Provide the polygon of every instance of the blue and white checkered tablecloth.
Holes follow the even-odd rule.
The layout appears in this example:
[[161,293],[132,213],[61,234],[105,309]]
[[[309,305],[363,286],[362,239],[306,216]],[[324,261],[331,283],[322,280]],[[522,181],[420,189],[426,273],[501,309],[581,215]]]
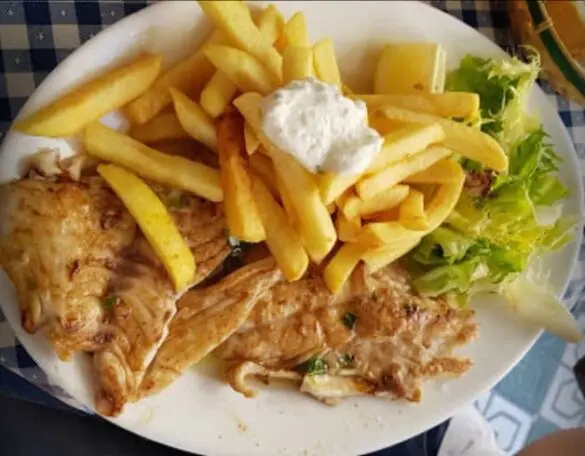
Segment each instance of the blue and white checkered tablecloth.
[[[109,25],[146,6],[149,2],[141,1],[81,0],[77,1],[29,0],[27,1],[0,1],[0,139],[7,131],[11,123],[29,96],[51,70],[77,47]],[[556,429],[585,425],[585,402],[579,393],[571,369],[577,359],[585,355],[585,344],[569,346],[557,338],[545,334],[513,371],[492,390],[477,401],[477,406],[496,431],[498,443],[506,452],[513,453],[527,442]],[[463,0],[459,1],[430,1],[430,3],[467,23],[509,51],[511,43],[506,1]],[[15,372],[59,398],[68,400],[66,394],[50,382],[19,343],[0,312],[0,364]],[[551,100],[556,106],[574,141],[581,163],[585,163],[585,112],[582,107],[557,96],[545,86]],[[567,295],[581,324],[585,327],[585,306],[581,302],[585,264],[585,248],[581,247],[580,268],[576,273]]]

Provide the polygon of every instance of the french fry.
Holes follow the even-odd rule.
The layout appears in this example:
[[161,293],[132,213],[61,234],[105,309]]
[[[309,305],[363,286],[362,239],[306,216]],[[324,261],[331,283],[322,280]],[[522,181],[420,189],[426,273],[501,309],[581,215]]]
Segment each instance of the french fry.
[[[203,10],[212,20],[218,28],[223,31],[228,38],[235,46],[256,59],[266,68],[274,87],[279,86],[282,80],[282,58],[267,37],[261,33],[252,20],[249,10],[244,2],[227,0],[217,1],[210,1],[198,0],[199,4]],[[240,64],[244,61],[240,60]]]
[[432,144],[439,142],[445,139],[445,134],[442,128],[439,124],[435,124],[406,126],[385,135],[382,148],[368,169],[366,174],[372,174],[382,170],[391,164],[399,162],[425,149]]
[[424,195],[417,190],[411,189],[407,196],[399,207],[399,222],[404,226],[412,230],[425,231],[429,229],[429,224],[425,213],[424,202]]
[[374,272],[387,265],[392,263],[400,258],[417,246],[421,239],[421,237],[417,237],[405,242],[400,242],[394,243],[380,247],[367,250],[362,256],[362,258],[368,267],[369,271]]
[[372,222],[381,222],[398,221],[399,213],[399,207],[397,206],[388,210],[371,214],[363,217],[365,221]]
[[408,124],[426,124],[439,123],[445,132],[445,139],[440,143],[463,156],[477,161],[488,167],[500,172],[507,170],[508,164],[508,157],[498,142],[490,136],[476,129],[461,123],[439,117],[399,108],[390,107],[386,106],[375,111],[370,117],[370,125],[378,131],[382,131],[386,128],[384,124],[386,120]]
[[173,102],[168,89],[172,87],[185,93],[194,98],[198,96],[203,87],[215,72],[215,68],[204,54],[203,50],[206,45],[212,43],[221,43],[225,41],[225,36],[216,29],[200,48],[187,58],[177,63],[162,74],[149,90],[126,106],[124,112],[133,124],[143,124],[150,120]]
[[250,242],[259,242],[264,240],[266,236],[263,224],[253,197],[251,179],[247,169],[245,146],[243,134],[244,120],[236,110],[222,114],[217,121],[218,151],[222,186],[224,193],[224,207],[228,229],[231,235],[243,241]]
[[340,241],[347,242],[352,242],[356,241],[361,233],[362,226],[359,217],[351,219],[349,219],[344,215],[342,211],[338,211],[335,223],[338,237]]
[[147,144],[166,140],[179,139],[183,139],[191,137],[184,130],[175,113],[163,113],[142,125],[136,125],[129,130],[129,136],[143,143]]
[[458,181],[458,173],[460,166],[454,159],[446,159],[438,162],[424,170],[407,177],[403,182],[409,184],[428,184],[451,183]]
[[275,169],[269,157],[259,154],[255,154],[249,157],[249,162],[252,172],[261,178],[265,184],[276,198],[280,198]]
[[333,202],[360,179],[361,175],[359,174],[339,174],[328,172],[320,174],[316,177],[322,199],[325,204],[329,204]]
[[207,57],[219,71],[223,72],[225,76],[244,92],[258,92],[265,95],[273,91],[277,87],[273,82],[270,75],[260,62],[251,55],[239,49],[233,47],[222,45],[207,45],[204,51]]
[[246,121],[244,128],[244,132],[246,148],[246,152],[250,155],[254,154],[258,150],[260,143],[256,135],[252,129]]
[[398,184],[378,194],[371,199],[365,201],[354,195],[350,196],[345,203],[342,209],[347,218],[357,217],[366,218],[371,218],[377,214],[386,212],[400,205],[407,197],[410,190],[407,185]]
[[295,80],[301,80],[305,78],[313,76],[313,54],[312,49],[308,47],[292,46],[287,46],[283,52],[283,82],[285,85]]
[[318,79],[329,84],[338,85],[336,86],[341,87],[341,79],[339,69],[337,64],[333,42],[331,39],[327,38],[316,43],[313,47],[315,72]]
[[265,184],[256,176],[252,176],[252,193],[266,232],[266,242],[279,267],[288,281],[294,281],[300,279],[304,274],[308,266],[309,260],[306,252],[303,247],[301,238],[299,234],[290,224],[289,219],[282,207],[278,204]]
[[173,101],[178,120],[185,131],[196,140],[204,144],[212,150],[217,150],[217,137],[213,121],[197,103],[189,98],[184,94],[173,88],[169,88]]
[[259,12],[255,22],[262,35],[266,37],[271,44],[274,44],[283,31],[285,23],[284,19],[279,11],[274,5],[271,4]]
[[323,271],[323,278],[329,290],[333,293],[338,292],[342,287],[360,261],[362,256],[367,251],[361,244],[352,244],[346,243],[338,250]]
[[475,118],[479,113],[479,95],[475,93],[461,92],[448,92],[444,93],[402,94],[370,95],[357,95],[352,98],[361,100],[365,102],[369,110],[374,110],[386,106],[391,106],[441,117],[468,118]]
[[176,291],[182,291],[192,283],[195,277],[196,265],[193,255],[186,242],[171,218],[165,206],[150,187],[135,175],[117,166],[109,164],[98,165],[98,172],[118,196],[135,219],[142,232],[169,274],[174,284]]
[[302,230],[305,247],[313,261],[318,263],[328,254],[335,244],[337,236],[333,223],[325,205],[320,198],[319,190],[312,175],[305,169],[291,156],[279,150],[263,134],[261,127],[260,103],[263,97],[256,93],[248,93],[238,97],[233,104],[238,108],[246,120],[255,131],[262,144],[266,149],[273,161],[276,170],[291,197],[291,202],[298,216]]
[[284,26],[283,34],[286,42],[286,46],[296,46],[307,47],[310,45],[308,35],[306,20],[304,14],[300,12],[296,12]]
[[333,202],[331,203],[330,203],[326,206],[329,213],[329,214],[333,214],[335,212],[336,208],[336,204]]
[[422,236],[425,231],[417,230],[413,230],[404,226],[400,221],[390,221],[386,222],[373,222],[365,224],[362,228],[359,234],[353,241],[376,248],[389,244],[405,242]]
[[201,107],[205,110],[207,114],[213,118],[217,117],[223,113],[237,92],[237,86],[225,75],[220,71],[216,71],[212,78],[209,81],[201,92],[200,101]]
[[124,167],[147,179],[191,192],[211,201],[218,202],[223,201],[223,193],[220,181],[220,174],[218,170],[190,160],[180,156],[174,156],[162,153],[147,146],[98,122],[94,122],[85,128],[83,140],[86,152],[104,161],[113,163]]
[[15,129],[23,133],[37,136],[60,137],[70,136],[78,132],[89,123],[97,120],[105,114],[122,107],[145,92],[155,81],[160,72],[162,59],[158,56],[144,56],[83,84],[35,113],[15,122]]
[[181,156],[190,160],[198,162],[215,169],[219,169],[219,162],[217,154],[209,149],[205,146],[190,137],[186,139],[165,140],[150,144],[148,146],[160,152],[171,155]]
[[386,45],[379,59],[374,76],[374,93],[379,94],[389,94],[432,93],[444,91],[445,73],[445,50],[437,43],[397,43]]
[[363,178],[356,184],[356,190],[361,199],[365,201],[372,198],[376,195],[402,181],[411,175],[421,171],[452,154],[452,150],[445,147],[437,146],[433,146],[404,160],[391,165],[379,172]]

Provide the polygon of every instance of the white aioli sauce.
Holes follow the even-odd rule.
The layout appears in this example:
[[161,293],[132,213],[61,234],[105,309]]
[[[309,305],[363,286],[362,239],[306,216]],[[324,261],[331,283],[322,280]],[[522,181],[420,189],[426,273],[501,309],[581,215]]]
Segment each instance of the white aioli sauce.
[[365,103],[359,100],[352,100],[343,96],[336,86],[327,84],[311,78],[299,81],[294,81],[266,97],[261,106],[263,121],[262,127],[265,135],[279,148],[296,158],[302,165],[313,173],[325,171],[346,174],[359,174],[366,170],[382,147],[383,139],[377,132],[367,126],[367,109]]

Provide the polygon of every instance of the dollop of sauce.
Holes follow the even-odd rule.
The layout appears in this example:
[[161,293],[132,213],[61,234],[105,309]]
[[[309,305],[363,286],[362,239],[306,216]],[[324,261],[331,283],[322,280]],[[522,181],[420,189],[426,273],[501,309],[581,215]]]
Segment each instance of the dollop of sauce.
[[343,174],[358,174],[364,172],[369,166],[382,147],[383,139],[374,129],[368,127],[368,118],[366,104],[360,100],[353,100],[343,96],[337,87],[311,78],[292,82],[267,96],[261,105],[263,121],[262,126],[263,132],[274,145],[291,155],[307,169],[314,173],[326,171]]

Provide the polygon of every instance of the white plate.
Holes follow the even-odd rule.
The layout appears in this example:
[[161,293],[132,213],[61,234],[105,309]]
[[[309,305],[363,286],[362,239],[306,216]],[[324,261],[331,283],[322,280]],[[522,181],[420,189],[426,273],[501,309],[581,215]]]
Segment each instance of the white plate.
[[[478,318],[481,325],[481,337],[462,351],[476,361],[474,368],[462,378],[442,384],[427,384],[422,403],[417,405],[369,398],[349,400],[337,407],[328,407],[295,392],[266,387],[255,400],[248,400],[220,382],[213,365],[205,363],[187,374],[160,395],[132,406],[113,423],[150,439],[185,450],[208,455],[282,455],[315,454],[353,455],[371,451],[397,443],[429,428],[452,415],[457,409],[494,385],[528,350],[539,333],[503,314],[494,307],[480,303]],[[275,2],[286,16],[299,9],[305,13],[313,40],[327,36],[334,39],[345,81],[355,90],[364,91],[370,86],[373,66],[382,44],[391,41],[424,40],[442,43],[447,50],[449,66],[454,66],[466,52],[482,56],[504,56],[503,51],[482,35],[450,16],[423,4],[412,2],[319,2],[288,1]],[[165,53],[168,63],[189,52],[209,28],[196,2],[166,2],[156,4],[108,28],[79,49],[49,75],[25,106],[22,113],[30,113],[78,83],[142,50]],[[40,336],[31,336],[22,332],[13,289],[4,275],[0,284],[0,304],[28,352],[53,379],[80,402],[92,407],[92,390],[87,361],[80,357],[67,364],[58,361]],[[539,114],[558,151],[566,159],[561,175],[574,191],[567,205],[568,212],[581,214],[582,189],[578,163],[573,146],[554,108],[540,89],[535,89],[530,103]],[[20,160],[43,146],[59,147],[70,152],[77,142],[28,137],[11,132],[4,142],[0,159],[0,178],[5,180],[16,176]],[[575,261],[580,238],[553,257],[553,282],[560,290],[565,286]],[[107,123],[120,125],[120,119],[109,115]]]

